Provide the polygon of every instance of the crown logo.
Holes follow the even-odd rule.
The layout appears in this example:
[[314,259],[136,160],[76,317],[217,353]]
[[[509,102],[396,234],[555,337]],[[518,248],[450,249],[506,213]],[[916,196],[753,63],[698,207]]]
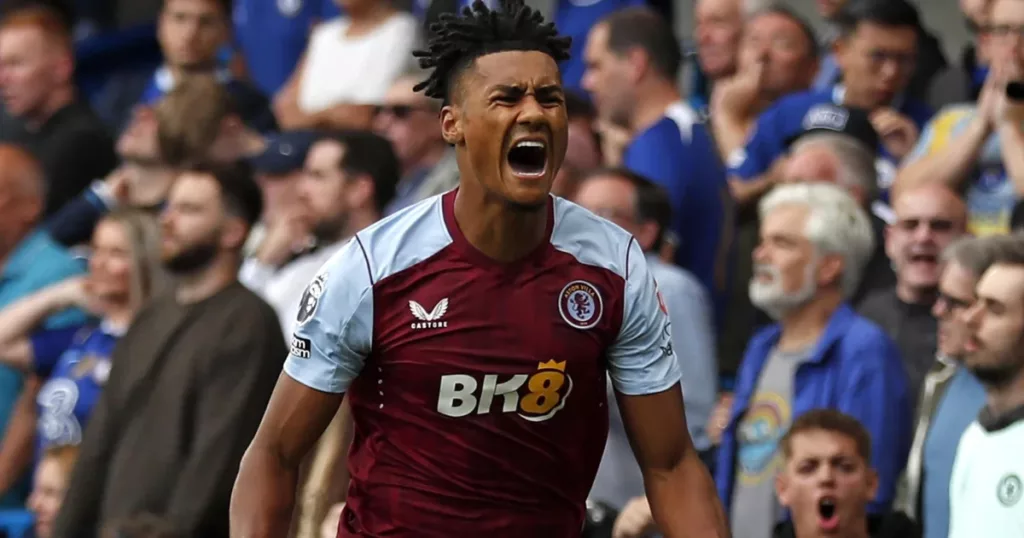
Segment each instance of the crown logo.
[[544,363],[539,363],[538,370],[555,370],[559,371],[564,372],[566,363],[565,361],[559,362],[552,360]]

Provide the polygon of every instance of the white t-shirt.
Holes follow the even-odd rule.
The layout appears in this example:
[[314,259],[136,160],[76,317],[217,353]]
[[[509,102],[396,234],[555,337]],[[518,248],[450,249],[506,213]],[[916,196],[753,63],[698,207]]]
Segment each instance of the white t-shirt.
[[1024,420],[1018,420],[1009,426],[993,431],[987,431],[976,421],[971,424],[962,436],[959,444],[950,486],[950,538],[1024,538],[1024,445]]
[[416,45],[419,26],[415,18],[408,13],[400,12],[395,14],[371,32],[354,38],[345,37],[351,21],[346,17],[339,17],[325,22],[314,29],[310,37],[299,89],[298,106],[304,113],[312,114],[341,103],[358,104],[379,104],[387,90],[411,63],[413,59],[411,53]]

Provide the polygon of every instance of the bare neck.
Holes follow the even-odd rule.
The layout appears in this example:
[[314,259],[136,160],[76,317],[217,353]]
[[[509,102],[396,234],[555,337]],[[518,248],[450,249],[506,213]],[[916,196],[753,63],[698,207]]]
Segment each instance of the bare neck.
[[380,219],[380,214],[374,209],[367,209],[353,212],[349,215],[341,235],[338,240],[350,237],[376,222]]
[[179,276],[176,294],[177,301],[182,304],[192,304],[200,302],[214,295],[233,283],[237,281],[237,275],[239,268],[238,255],[222,253],[207,267],[192,274]]
[[543,241],[547,226],[548,209],[546,204],[535,210],[513,208],[503,201],[495,199],[477,186],[465,188],[467,182],[463,182],[463,187],[458,191],[454,206],[454,216],[460,230],[470,244],[488,257],[499,262],[510,262],[523,258]]
[[351,10],[346,13],[350,23],[346,31],[346,36],[351,37],[356,37],[364,34],[374,29],[390,17],[395,13],[395,9],[390,2],[379,1],[359,11]]
[[663,80],[652,80],[646,82],[637,94],[643,97],[637,100],[637,104],[631,119],[630,129],[634,135],[640,133],[659,121],[664,115],[669,106],[681,100],[681,95],[675,85]]
[[107,309],[104,320],[113,327],[120,330],[126,330],[130,324],[136,312],[134,308],[126,302],[124,304],[110,305]]
[[998,387],[988,387],[986,391],[987,395],[987,405],[990,411],[997,416],[1003,415],[1024,405],[1024,369],[1020,369],[1013,381]]
[[29,117],[25,118],[26,123],[30,129],[35,130],[39,129],[60,110],[72,102],[75,96],[74,88],[66,87],[55,89],[40,109]]
[[828,291],[822,290],[817,297],[810,302],[786,314],[781,321],[782,331],[777,347],[782,351],[795,351],[804,350],[816,344],[825,330],[831,317],[842,302],[840,294],[836,291]]

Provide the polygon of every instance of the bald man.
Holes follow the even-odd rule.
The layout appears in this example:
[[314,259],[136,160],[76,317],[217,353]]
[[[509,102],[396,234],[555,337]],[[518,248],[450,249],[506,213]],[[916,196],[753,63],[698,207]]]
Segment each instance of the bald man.
[[74,64],[70,33],[60,15],[51,9],[39,5],[11,11],[0,22],[0,79],[5,113],[0,118],[0,142],[14,143],[27,148],[40,162],[45,172],[48,193],[43,213],[50,215],[81,192],[94,180],[105,177],[116,164],[113,140],[106,127],[85,102],[77,97],[74,84]]
[[455,187],[459,181],[454,152],[445,142],[437,125],[440,103],[412,90],[414,86],[427,77],[417,73],[409,73],[396,81],[385,95],[382,105],[378,107],[374,122],[374,129],[391,142],[402,166],[403,176],[397,187],[396,195],[385,209],[384,216],[431,196],[445,192]]
[[[27,151],[8,144],[0,144],[0,309],[43,288],[82,272],[84,266],[52,240],[46,232],[36,229],[44,204],[44,187],[42,168]],[[22,389],[23,377],[21,373],[0,364],[0,429],[3,433],[0,456],[0,509],[22,507],[27,493],[27,484],[22,480],[32,460],[36,424],[20,420],[8,423],[16,400]],[[60,330],[73,328],[86,321],[80,312],[70,311],[48,319],[43,329]]]
[[966,234],[966,206],[958,194],[941,184],[929,184],[898,192],[892,203],[895,219],[885,230],[885,250],[895,269],[897,282],[894,287],[878,291],[866,298],[860,306],[860,313],[885,329],[898,344],[910,383],[910,387],[915,403],[925,377],[934,362],[937,342],[937,322],[930,312],[938,295],[938,286],[941,273],[940,254],[954,240]]

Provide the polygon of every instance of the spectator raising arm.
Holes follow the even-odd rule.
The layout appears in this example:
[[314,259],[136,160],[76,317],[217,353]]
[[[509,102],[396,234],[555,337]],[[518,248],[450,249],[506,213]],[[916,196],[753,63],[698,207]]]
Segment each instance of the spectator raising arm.
[[954,189],[960,189],[970,176],[995,125],[993,118],[1001,107],[999,103],[1005,99],[1005,83],[999,83],[994,71],[989,76],[979,97],[977,108],[964,131],[956,138],[939,135],[951,129],[946,123],[956,122],[962,113],[955,110],[947,110],[940,113],[928,124],[916,147],[907,158],[894,183],[894,191],[908,189],[929,182],[940,182]]
[[[24,371],[31,371],[35,359],[33,345],[30,334],[39,327],[46,318],[70,307],[85,305],[88,301],[84,289],[84,277],[74,277],[40,291],[0,310],[0,363]],[[71,329],[66,332],[72,332],[77,329]]]

